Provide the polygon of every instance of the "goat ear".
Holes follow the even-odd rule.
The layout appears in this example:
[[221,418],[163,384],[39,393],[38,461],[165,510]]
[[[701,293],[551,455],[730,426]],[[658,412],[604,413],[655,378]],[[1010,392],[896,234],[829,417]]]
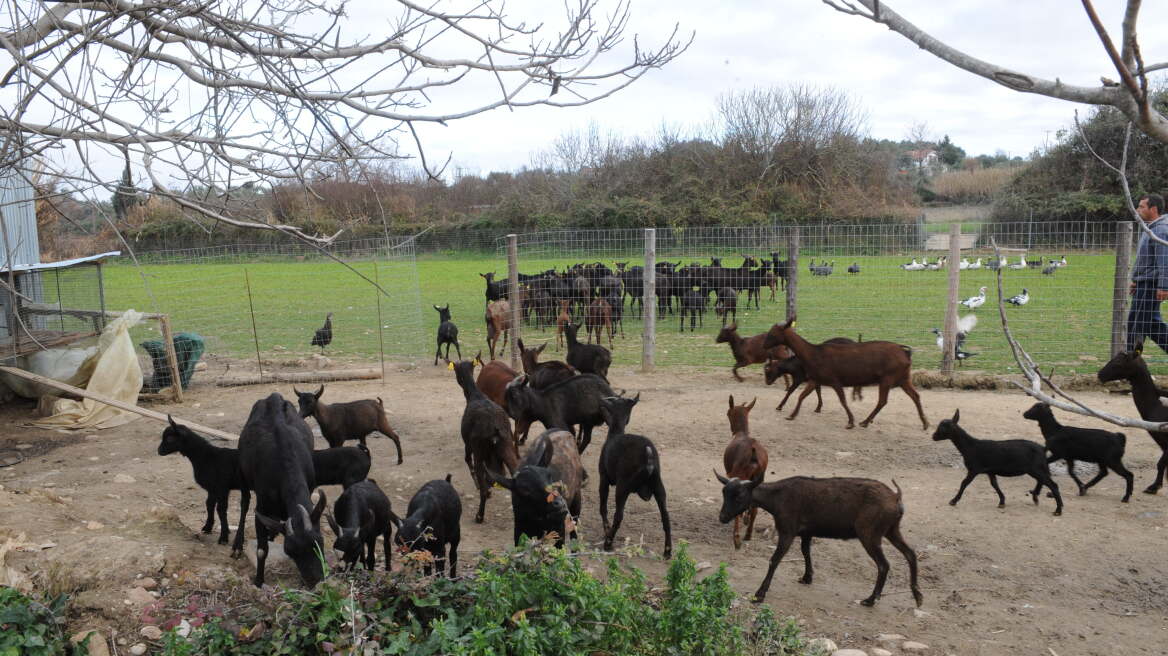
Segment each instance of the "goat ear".
[[757,399],[757,397],[756,397],[749,403],[751,404],[745,405],[747,411],[752,410],[756,403]]
[[178,426],[171,415],[167,413],[167,418],[170,426],[177,429],[179,427]]
[[955,424],[959,423],[959,417],[960,413],[959,409],[955,409],[955,412],[952,418],[952,422]]
[[256,517],[257,521],[265,527],[269,531],[275,534],[285,534],[285,523],[257,512]]
[[473,359],[472,363],[478,366],[483,366],[483,362],[481,358],[481,350],[477,352],[477,353]]
[[432,306],[435,310],[440,312],[441,311],[439,307],[436,304]]
[[718,480],[721,484],[725,485],[729,484],[730,481],[731,480],[721,475],[715,470],[714,471],[715,475]]
[[517,339],[517,344],[521,352],[525,352],[527,349],[525,348],[521,338]]
[[339,537],[341,534],[341,530],[332,513],[326,513],[325,517],[326,517],[327,522],[334,534]]
[[398,516],[390,509],[389,515],[389,519],[392,524],[396,529],[400,529],[403,523],[402,519]]
[[319,495],[318,501],[311,514],[311,524],[317,524],[327,504],[327,500],[325,492],[322,490],[317,490],[317,494]]
[[540,346],[535,348],[535,352],[537,355],[542,353],[547,346],[549,342],[546,342]]
[[632,399],[634,405],[638,403],[640,398],[641,394],[639,391],[636,396]]
[[729,408],[732,409],[735,407],[733,395],[729,395]]

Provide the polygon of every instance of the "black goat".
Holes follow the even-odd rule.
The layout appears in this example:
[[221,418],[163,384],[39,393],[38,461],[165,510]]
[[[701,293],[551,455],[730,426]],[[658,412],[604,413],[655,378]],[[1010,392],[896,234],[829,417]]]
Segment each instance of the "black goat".
[[[624,432],[633,408],[639,401],[639,392],[635,398],[609,397],[601,400],[601,411],[610,429],[598,462],[600,511],[604,530],[604,550],[611,550],[615,536],[621,524],[628,496],[635,492],[645,501],[655,497],[660,514],[665,537],[664,558],[670,558],[672,549],[671,526],[666,504],[666,492],[662,481],[660,459],[655,446],[647,437]],[[608,495],[610,486],[616,486],[615,510],[611,529],[608,520]]]
[[[1048,449],[1051,453],[1047,463],[1062,459],[1066,461],[1067,471],[1078,487],[1079,496],[1084,496],[1087,490],[1106,476],[1110,468],[1126,480],[1126,489],[1122,501],[1126,503],[1130,500],[1134,483],[1134,476],[1122,463],[1127,437],[1122,433],[1103,430],[1061,425],[1055,418],[1050,406],[1044,403],[1037,403],[1023,413],[1023,417],[1038,422]],[[1074,461],[1092,462],[1100,468],[1097,476],[1085,484],[1075,475]]]
[[475,523],[483,523],[486,502],[492,492],[488,474],[490,470],[499,471],[504,467],[512,474],[518,465],[518,451],[506,411],[489,399],[475,384],[473,373],[474,361],[463,360],[450,365],[455,372],[457,382],[463,391],[466,404],[461,420],[461,434],[464,444],[465,460],[480,497],[479,507],[475,517]]
[[[240,435],[239,447],[240,465],[245,485],[256,495],[255,525],[257,545],[257,570],[254,582],[257,587],[263,587],[269,537],[279,533],[284,535],[284,551],[295,564],[302,578],[311,587],[323,578],[323,543],[319,524],[321,515],[328,501],[322,490],[315,508],[311,504],[311,493],[316,484],[311,454],[313,437],[310,429],[291,404],[276,392],[254,404]],[[242,547],[239,531],[235,543]]]
[[366,446],[365,441],[366,436],[375,432],[379,432],[391,439],[396,446],[399,466],[403,461],[400,439],[387,420],[382,399],[366,399],[342,403],[326,404],[320,401],[324,388],[322,384],[316,392],[299,392],[294,386],[294,393],[297,395],[301,418],[313,416],[321,429],[322,435],[331,447],[341,447],[346,440],[358,440],[362,447]]
[[[455,347],[459,359],[461,359],[460,347],[458,341],[458,329],[452,321],[448,302],[443,308],[433,305],[434,309],[439,313],[440,318],[440,322],[437,333],[437,347],[435,356],[434,365],[438,365],[437,364],[442,347],[445,343],[446,347],[445,359],[449,359],[449,348],[452,343]],[[488,297],[489,299],[490,283],[488,280]]]
[[699,325],[703,325],[702,320],[708,299],[707,295],[701,291],[690,288],[685,290],[681,299],[679,317],[679,331],[683,333],[686,315],[689,314],[691,332],[695,331],[695,322]]
[[[1168,422],[1168,408],[1160,399],[1161,395],[1142,357],[1142,344],[1134,350],[1119,352],[1096,374],[1101,383],[1124,379],[1130,383],[1132,398],[1143,420],[1153,422]],[[1147,431],[1161,450],[1161,455],[1157,463],[1157,472],[1151,485],[1143,490],[1146,494],[1156,494],[1161,487],[1168,467],[1168,432]]]
[[383,537],[386,571],[390,570],[391,564],[392,511],[390,501],[373,480],[364,480],[346,489],[335,503],[333,513],[327,516],[328,522],[336,537],[334,549],[341,552],[346,568],[352,570],[358,561],[362,562],[368,571],[374,571],[376,563],[376,542],[379,535]]
[[593,428],[604,423],[600,408],[600,399],[616,395],[608,384],[602,377],[590,374],[581,374],[539,390],[531,385],[527,376],[520,376],[507,385],[506,395],[508,411],[516,421],[541,421],[547,429],[560,429],[572,431],[574,426],[579,425],[577,445],[582,454],[590,442]]
[[715,305],[715,313],[722,318],[722,327],[726,326],[727,315],[732,315],[732,323],[736,323],[736,311],[737,293],[735,289],[731,287],[721,287],[717,289],[717,299]]
[[449,577],[453,578],[456,574],[460,536],[460,522],[462,507],[458,493],[450,482],[452,477],[448,474],[444,480],[434,480],[424,484],[410,500],[406,518],[393,518],[397,528],[395,540],[400,549],[407,551],[425,550],[431,554],[432,562],[425,562],[424,573],[428,576],[433,572],[435,564],[439,574],[443,573],[449,544]]
[[549,430],[538,437],[522,461],[513,478],[507,478],[490,473],[495,482],[511,491],[514,520],[514,544],[518,545],[522,535],[537,539],[554,532],[557,536],[555,543],[557,547],[563,546],[565,533],[572,539],[576,539],[575,520],[579,516],[581,503],[581,486],[584,472],[574,439],[568,431]]
[[567,344],[567,363],[582,373],[590,373],[595,374],[607,380],[607,374],[612,361],[611,351],[598,344],[582,344],[577,339],[577,332],[581,324],[568,323],[564,328]]
[[1005,498],[997,482],[997,476],[1009,477],[1027,475],[1035,479],[1036,487],[1031,493],[1034,504],[1038,504],[1039,492],[1044,485],[1049,488],[1056,502],[1055,516],[1061,515],[1063,504],[1058,487],[1051,478],[1044,447],[1032,441],[1019,439],[998,441],[976,439],[959,426],[959,409],[951,419],[941,420],[932,437],[933,441],[951,440],[962,455],[967,472],[956,495],[949,503],[953,506],[957,504],[966,488],[977,475],[985,473],[999,498],[999,507],[1005,507]]
[[356,447],[335,447],[327,449],[312,451],[313,464],[317,485],[340,485],[347,489],[357,483],[366,480],[371,464],[371,456],[369,450],[363,443]]
[[207,492],[206,504],[207,516],[202,532],[210,535],[214,527],[214,513],[218,512],[220,524],[219,544],[228,544],[229,528],[226,515],[230,490],[241,490],[241,512],[237,532],[236,546],[233,550],[232,557],[241,556],[245,520],[250,505],[251,493],[244,483],[239,464],[239,452],[235,449],[213,446],[205,439],[184,426],[178,424],[168,415],[169,426],[163,430],[157,454],[164,456],[178,451],[191,462],[195,482]]
[[777,546],[771,557],[767,573],[753,599],[759,603],[765,598],[777,567],[792,545],[795,537],[799,536],[806,569],[800,583],[812,584],[811,544],[813,538],[858,539],[878,567],[878,575],[872,594],[862,601],[862,605],[871,606],[880,598],[890,566],[883,553],[882,542],[886,538],[906,557],[910,572],[910,587],[917,607],[924,602],[918,583],[917,556],[899,531],[904,511],[901,491],[894,481],[895,493],[881,482],[862,478],[813,478],[797,476],[763,484],[761,472],[754,480],[728,479],[714,472],[723,487],[723,504],[718,518],[724,524],[756,505],[775,518],[778,537]]

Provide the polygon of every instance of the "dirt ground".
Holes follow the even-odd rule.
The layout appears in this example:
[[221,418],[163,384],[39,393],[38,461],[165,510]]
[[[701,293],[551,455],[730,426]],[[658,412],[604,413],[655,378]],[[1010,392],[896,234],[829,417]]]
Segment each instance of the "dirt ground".
[[[814,585],[800,586],[801,558],[795,548],[780,567],[767,600],[779,614],[801,617],[808,635],[829,637],[842,647],[877,648],[877,634],[899,634],[928,645],[934,654],[1163,654],[1168,643],[1168,567],[1163,556],[1168,498],[1140,493],[1152,477],[1158,450],[1145,432],[1129,430],[1126,462],[1137,478],[1131,504],[1121,504],[1122,480],[1112,474],[1084,497],[1077,497],[1061,463],[1054,467],[1067,504],[1062,517],[1052,517],[1053,499],[1033,507],[1026,493],[1030,479],[1002,479],[1008,505],[1000,510],[986,478],[977,479],[956,508],[947,505],[964,473],[952,443],[930,441],[910,401],[897,390],[871,428],[848,430],[834,394],[819,415],[806,406],[798,419],[786,422],[774,409],[780,390],[764,386],[757,366],[738,384],[726,372],[641,374],[627,368],[612,371],[614,387],[643,393],[629,430],[651,436],[661,453],[675,540],[687,541],[697,562],[728,563],[733,585],[744,595],[754,591],[763,576],[775,542],[772,519],[760,512],[762,533],[736,553],[727,527],[717,522],[721,490],[712,473],[728,440],[727,393],[741,402],[760,397],[751,417],[752,433],[770,453],[768,480],[793,475],[870,477],[900,483],[907,511],[901,527],[920,557],[925,612],[914,612],[904,559],[886,544],[892,570],[883,598],[871,610],[856,603],[870,592],[876,569],[857,542],[817,540],[813,549],[817,570]],[[90,621],[136,635],[139,619],[125,593],[138,576],[169,576],[172,585],[190,572],[216,573],[223,585],[245,586],[252,572],[246,559],[230,560],[229,548],[198,532],[204,518],[204,493],[195,486],[184,457],[155,455],[161,424],[142,418],[118,430],[70,435],[17,426],[31,417],[32,405],[0,407],[0,449],[23,446],[24,462],[0,469],[0,539],[24,533],[28,543],[55,546],[10,554],[8,563],[78,592],[77,602]],[[464,462],[458,427],[464,401],[445,367],[395,368],[384,382],[329,383],[325,401],[382,396],[403,442],[405,463],[398,467],[388,440],[373,440],[373,473],[400,511],[420,484],[450,472],[464,499],[462,562],[482,549],[509,546],[512,528],[509,496],[499,489],[488,504],[486,524],[473,524],[475,493]],[[1030,400],[1019,392],[922,391],[924,407],[932,424],[961,408],[963,426],[977,437],[1041,439],[1036,425],[1020,417]],[[229,388],[195,385],[183,406],[155,403],[152,408],[237,433],[253,402],[274,390],[291,396],[291,386]],[[633,496],[619,538],[647,549],[632,560],[658,581],[667,565],[660,557],[662,534],[656,507]],[[604,432],[602,428],[583,459],[589,472],[580,531],[595,549],[600,541],[595,470]],[[1108,411],[1134,414],[1129,396],[1082,391],[1081,397]],[[874,405],[875,390],[853,407],[861,418]],[[286,569],[268,580],[296,584],[295,575]],[[237,495],[229,515],[235,524]],[[1079,416],[1072,423],[1097,425]]]

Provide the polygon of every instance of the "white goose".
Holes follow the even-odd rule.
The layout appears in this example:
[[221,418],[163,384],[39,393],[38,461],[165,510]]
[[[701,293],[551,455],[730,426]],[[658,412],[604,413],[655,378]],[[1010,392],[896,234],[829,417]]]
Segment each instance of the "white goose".
[[1027,288],[1023,288],[1022,293],[1006,299],[1006,302],[1018,306],[1022,306],[1028,303],[1030,299]]
[[1020,259],[1018,263],[1008,265],[1009,269],[1018,270],[1027,268],[1027,264],[1023,255],[1019,255]]
[[968,264],[968,269],[973,270],[977,270],[982,268],[982,258],[978,257],[973,263]]
[[981,287],[978,295],[969,298],[961,302],[962,305],[972,310],[982,306],[986,300],[986,287]]

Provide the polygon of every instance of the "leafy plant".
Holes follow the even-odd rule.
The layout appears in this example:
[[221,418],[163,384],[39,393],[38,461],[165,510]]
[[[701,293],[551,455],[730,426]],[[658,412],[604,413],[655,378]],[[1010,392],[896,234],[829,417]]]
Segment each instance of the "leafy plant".
[[44,602],[37,601],[12,588],[0,586],[0,656],[54,656],[66,653],[66,641],[61,629],[61,618],[67,598],[63,595]]

